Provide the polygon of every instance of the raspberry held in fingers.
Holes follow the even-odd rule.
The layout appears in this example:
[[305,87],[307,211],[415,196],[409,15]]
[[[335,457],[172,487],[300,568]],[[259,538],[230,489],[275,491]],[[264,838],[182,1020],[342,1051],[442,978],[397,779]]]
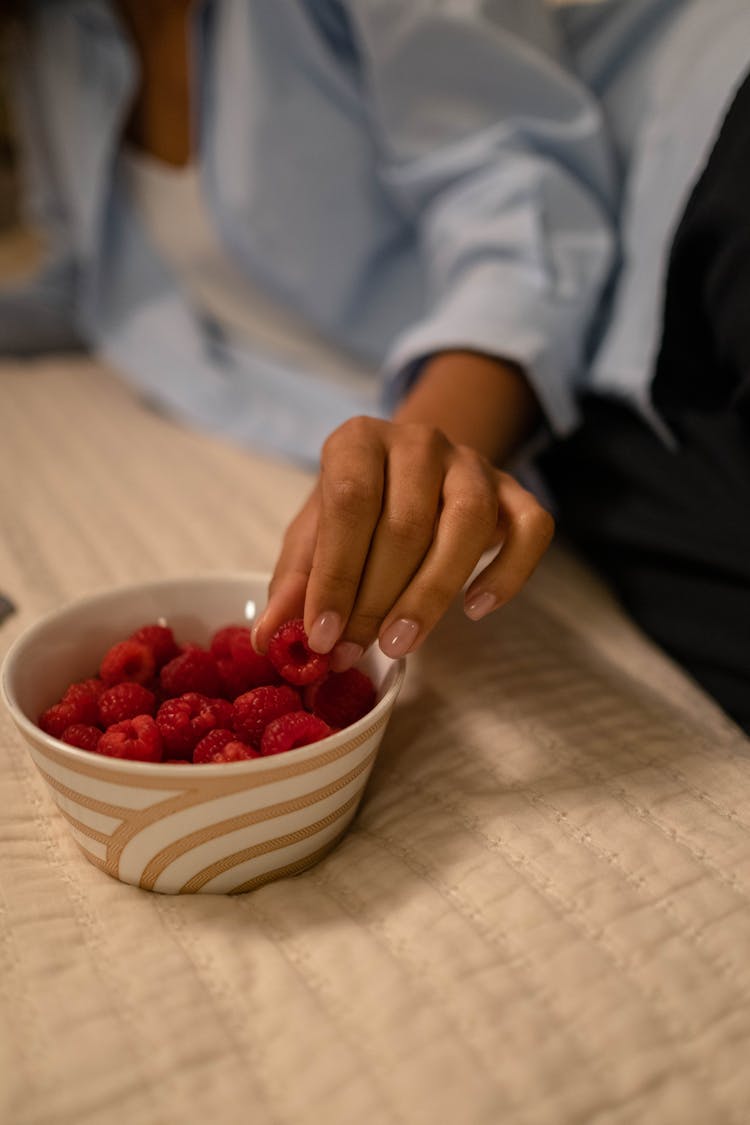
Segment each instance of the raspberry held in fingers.
[[269,642],[268,657],[284,679],[290,683],[297,685],[306,685],[323,676],[328,670],[330,661],[328,654],[313,652],[308,643],[302,619],[294,619],[283,624],[276,631]]

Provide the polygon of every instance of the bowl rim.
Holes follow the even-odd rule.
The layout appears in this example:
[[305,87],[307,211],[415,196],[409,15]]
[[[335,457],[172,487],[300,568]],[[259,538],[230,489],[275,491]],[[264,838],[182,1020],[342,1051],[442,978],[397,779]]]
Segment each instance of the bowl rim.
[[394,659],[382,654],[395,671],[390,684],[376,705],[357,721],[325,738],[278,754],[227,763],[205,764],[137,761],[101,755],[72,746],[46,733],[25,714],[10,686],[13,672],[26,647],[49,628],[84,608],[108,601],[114,596],[157,591],[181,585],[207,586],[217,582],[255,581],[268,585],[270,572],[234,570],[168,577],[141,582],[124,583],[100,589],[74,598],[38,617],[23,630],[10,646],[0,666],[0,696],[18,728],[29,741],[41,741],[72,762],[93,763],[114,775],[134,772],[145,777],[226,777],[228,768],[236,776],[278,768],[284,762],[299,762],[330,750],[351,739],[357,739],[370,727],[379,728],[401,689],[406,669],[406,658]]

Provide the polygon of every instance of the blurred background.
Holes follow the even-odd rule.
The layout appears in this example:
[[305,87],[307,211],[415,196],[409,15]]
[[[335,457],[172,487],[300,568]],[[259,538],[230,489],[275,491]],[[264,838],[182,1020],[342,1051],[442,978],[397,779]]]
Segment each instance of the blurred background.
[[5,230],[12,226],[17,219],[15,184],[13,173],[13,145],[11,124],[7,107],[8,103],[6,86],[7,80],[10,45],[8,37],[3,34],[0,38],[0,229]]
[[19,212],[15,155],[16,149],[12,122],[8,109],[8,82],[10,54],[13,49],[12,31],[0,32],[0,285],[21,277],[30,270],[37,259],[40,247],[32,232],[22,227]]

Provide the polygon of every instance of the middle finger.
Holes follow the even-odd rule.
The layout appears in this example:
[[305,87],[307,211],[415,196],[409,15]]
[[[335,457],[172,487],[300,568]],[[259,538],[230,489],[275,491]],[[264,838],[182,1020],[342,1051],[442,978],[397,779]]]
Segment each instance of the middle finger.
[[356,600],[345,633],[346,639],[365,648],[375,639],[383,620],[417,571],[432,543],[439,516],[448,444],[437,431],[415,427],[407,432],[389,449],[386,467],[383,507],[372,540]]

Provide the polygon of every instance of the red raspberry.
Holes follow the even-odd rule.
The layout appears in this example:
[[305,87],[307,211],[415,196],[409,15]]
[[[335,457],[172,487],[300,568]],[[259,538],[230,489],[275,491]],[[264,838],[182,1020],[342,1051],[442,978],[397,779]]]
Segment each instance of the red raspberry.
[[92,678],[72,683],[66,690],[62,698],[61,702],[74,705],[80,717],[78,721],[94,725],[98,723],[98,701],[104,689],[104,683],[98,678]]
[[280,683],[280,677],[275,667],[267,656],[256,651],[250,631],[243,633],[237,634],[231,644],[230,659],[237,667],[239,671],[248,681],[248,690],[253,687]]
[[221,628],[216,631],[211,638],[209,646],[209,651],[218,659],[226,659],[231,657],[232,653],[232,644],[235,639],[240,636],[249,636],[250,632],[249,628],[243,625],[229,625]]
[[329,654],[314,653],[309,647],[302,619],[294,619],[281,625],[271,637],[268,647],[268,656],[271,662],[285,680],[296,685],[307,685],[320,678],[327,672],[330,660]]
[[76,724],[95,725],[99,722],[97,698],[103,686],[97,678],[73,683],[66,690],[61,700],[46,710],[39,716],[38,724],[42,730],[53,737],[60,738],[67,727]]
[[98,722],[105,728],[140,714],[153,715],[157,706],[155,694],[139,683],[122,682],[104,690],[98,701]]
[[58,702],[40,714],[38,720],[38,725],[44,732],[53,737],[60,738],[68,727],[78,722],[79,718],[73,705]]
[[115,724],[102,734],[97,747],[99,754],[124,759],[155,762],[161,761],[163,749],[161,733],[154,719],[146,714]]
[[136,630],[129,639],[145,644],[151,651],[154,657],[156,669],[160,670],[164,665],[179,654],[180,650],[173,633],[172,629],[164,625],[156,624],[147,624]]
[[69,745],[89,751],[96,752],[98,748],[98,744],[102,736],[102,731],[98,728],[94,726],[83,724],[74,724],[65,729],[60,739]]
[[145,645],[135,640],[124,640],[113,645],[105,655],[100,666],[100,676],[105,685],[109,686],[123,682],[133,682],[144,684],[151,680],[155,672],[155,663],[152,651]]
[[192,692],[196,692],[213,698],[222,694],[223,686],[215,658],[206,650],[197,645],[186,644],[180,654],[166,664],[160,671],[160,686],[166,698],[171,698]]
[[280,678],[275,668],[267,657],[257,652],[253,646],[250,629],[244,626],[231,625],[218,630],[211,639],[210,650],[215,658],[224,684],[225,694],[231,699],[255,687],[278,683]]
[[226,729],[231,727],[234,719],[234,709],[231,703],[223,699],[211,699],[199,693],[191,692],[164,702],[159,708],[156,718],[166,752],[173,757],[190,758],[198,742],[209,732],[218,728]]
[[330,673],[326,678],[307,689],[305,693],[305,703],[309,710],[321,718],[331,727],[342,728],[352,724],[369,712],[374,705],[376,697],[375,687],[368,675],[353,667],[341,673]]
[[234,702],[234,730],[240,738],[254,746],[259,746],[263,731],[270,721],[288,712],[298,710],[301,705],[299,694],[288,685],[269,685],[256,688],[238,697]]
[[239,740],[234,732],[229,730],[215,729],[203,738],[196,747],[193,758],[194,764],[208,764],[244,760],[260,757],[259,752]]
[[280,753],[320,740],[333,733],[330,727],[320,718],[304,710],[289,712],[280,716],[269,723],[263,733],[260,746],[261,755],[268,756]]

